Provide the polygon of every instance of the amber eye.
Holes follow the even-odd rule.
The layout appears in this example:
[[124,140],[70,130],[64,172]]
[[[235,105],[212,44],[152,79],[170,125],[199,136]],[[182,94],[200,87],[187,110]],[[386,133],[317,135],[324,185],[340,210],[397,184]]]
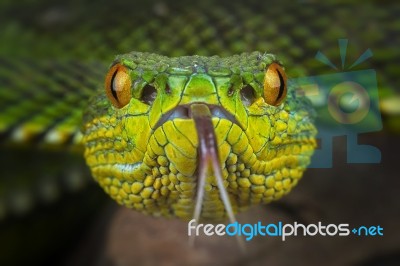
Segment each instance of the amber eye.
[[129,75],[128,70],[124,65],[117,64],[111,67],[106,77],[105,83],[105,87],[106,93],[112,104],[117,108],[121,108],[128,104],[131,98],[131,79]]
[[276,63],[272,63],[266,71],[264,79],[264,98],[267,104],[277,106],[285,99],[287,92],[287,77],[284,71],[280,65]]

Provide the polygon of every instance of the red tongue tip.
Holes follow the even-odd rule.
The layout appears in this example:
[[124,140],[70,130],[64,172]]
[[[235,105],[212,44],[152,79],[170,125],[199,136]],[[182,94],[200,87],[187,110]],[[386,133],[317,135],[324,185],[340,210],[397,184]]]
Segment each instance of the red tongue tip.
[[[217,141],[212,120],[212,116],[209,107],[205,104],[191,104],[190,109],[191,114],[194,121],[198,137],[198,149],[199,153],[198,172],[197,191],[194,214],[193,218],[195,219],[196,225],[199,221],[203,202],[207,170],[211,165],[220,193],[220,197],[225,207],[228,216],[231,223],[237,222],[236,221],[230,201],[225,187],[222,172],[221,165],[218,152]],[[240,248],[245,251],[243,239],[237,235]],[[189,241],[192,245],[194,241],[194,237],[193,236]]]

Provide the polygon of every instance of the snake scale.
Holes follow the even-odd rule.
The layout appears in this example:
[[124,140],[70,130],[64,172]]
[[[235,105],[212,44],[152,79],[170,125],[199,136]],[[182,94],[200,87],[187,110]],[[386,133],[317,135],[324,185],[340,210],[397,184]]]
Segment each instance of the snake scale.
[[[232,116],[219,122],[200,111],[198,118],[215,124],[223,182],[227,188],[234,211],[253,203],[270,201],[274,197],[278,198],[286,192],[271,192],[268,176],[263,171],[280,168],[275,165],[269,169],[266,162],[256,168],[249,167],[253,157],[249,151],[245,153],[227,151],[235,148],[229,137],[244,129],[245,119],[257,121],[258,115],[272,112],[276,115],[272,132],[285,134],[293,124],[284,122],[297,117],[307,117],[312,112],[289,86],[286,98],[279,106],[265,107],[264,90],[264,78],[273,57],[266,55],[275,54],[283,64],[287,78],[338,72],[314,60],[315,52],[321,51],[336,64],[340,65],[336,39],[349,38],[347,61],[355,61],[364,50],[371,48],[375,56],[354,69],[376,69],[381,97],[388,99],[397,93],[393,89],[399,86],[399,65],[387,63],[400,60],[398,32],[400,28],[397,17],[400,7],[394,3],[387,3],[384,8],[376,2],[359,5],[356,1],[344,4],[279,1],[227,1],[194,3],[189,1],[148,1],[144,2],[110,1],[39,1],[22,0],[17,3],[3,0],[0,4],[0,139],[1,147],[0,216],[4,220],[15,215],[25,217],[43,201],[55,204],[61,196],[89,186],[89,174],[81,156],[85,149],[87,163],[92,166],[92,172],[96,179],[115,200],[130,207],[154,214],[189,218],[193,215],[196,192],[193,175],[196,171],[197,161],[183,167],[167,155],[171,152],[185,152],[192,161],[197,157],[197,133],[177,139],[178,132],[196,132],[194,122],[183,121],[178,125],[168,121],[154,129],[161,116],[176,106],[179,99],[182,103],[203,103],[206,96],[200,93],[195,97],[179,97],[175,94],[184,91],[182,87],[201,83],[210,94],[208,107],[221,103],[225,110],[235,109],[229,99],[236,99],[239,108],[232,112]],[[111,62],[120,66],[117,79],[123,84],[127,82],[123,73],[128,73],[132,83],[131,103],[121,108],[115,106],[105,89],[104,83]],[[205,192],[202,218],[220,218],[226,216],[225,206],[218,193],[218,179],[210,178],[204,185]],[[110,145],[104,137],[101,145],[90,142],[94,135],[107,137],[120,136],[112,144],[115,149],[138,149],[137,153],[124,154],[113,152],[94,158],[93,153]],[[250,131],[242,145],[262,154],[260,138],[250,138],[255,134],[267,138],[253,123],[248,123]],[[231,98],[222,97],[215,99],[211,91],[217,95],[227,87],[223,83],[230,78],[233,88]],[[151,92],[144,101],[140,93],[147,83],[158,89],[155,102]],[[122,125],[119,118],[129,113],[136,114],[130,118],[134,123],[129,126]],[[284,179],[288,168],[284,168],[281,187],[294,185],[297,179]],[[262,155],[265,161],[278,162],[276,153]],[[250,102],[239,92],[250,84]],[[106,133],[98,128],[103,122],[113,126]],[[116,171],[104,162],[113,161],[123,171]],[[299,164],[299,176],[308,163],[308,158]],[[147,163],[137,172],[136,163],[142,160]],[[210,163],[216,154],[204,152]],[[182,57],[182,63],[175,57],[199,54],[199,57]],[[263,59],[269,60],[262,69],[257,67]],[[182,151],[171,144],[184,142]],[[196,69],[197,79],[193,77],[195,60],[199,61]],[[159,146],[164,139],[173,147]],[[82,129],[85,133],[86,147],[82,145]],[[399,125],[388,118],[386,125]],[[236,71],[242,62],[247,69]],[[173,66],[170,70],[162,69],[161,65]],[[148,137],[151,149],[144,147]],[[131,133],[141,129],[141,136]],[[118,116],[111,120],[110,111]],[[166,95],[166,84],[172,85]],[[166,57],[139,52],[162,54]],[[115,54],[124,54],[115,60]],[[302,128],[296,124],[296,133]],[[167,95],[171,96],[170,100],[163,100]],[[263,51],[259,55],[251,51]],[[94,165],[104,163],[103,168]],[[267,123],[264,115],[260,120]],[[217,65],[214,72],[209,69]],[[199,93],[193,88],[191,93]],[[132,139],[128,140],[127,131]]]

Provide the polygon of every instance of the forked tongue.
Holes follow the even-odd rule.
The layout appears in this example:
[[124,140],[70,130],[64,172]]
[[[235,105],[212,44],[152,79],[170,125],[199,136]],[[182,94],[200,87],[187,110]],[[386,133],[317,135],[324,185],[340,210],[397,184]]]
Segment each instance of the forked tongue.
[[[220,193],[220,197],[225,207],[228,216],[231,223],[235,223],[236,221],[228,195],[227,191],[224,185],[218,151],[216,138],[210,110],[206,104],[191,104],[190,109],[191,115],[194,120],[198,138],[198,153],[199,157],[198,162],[198,176],[196,202],[194,212],[194,217],[196,225],[199,221],[202,209],[205,187],[206,177],[209,167],[211,167],[217,182],[217,185]],[[238,240],[239,246],[243,252],[245,249],[243,239],[238,235],[236,235]],[[190,239],[190,244],[194,245],[194,235],[192,235]]]

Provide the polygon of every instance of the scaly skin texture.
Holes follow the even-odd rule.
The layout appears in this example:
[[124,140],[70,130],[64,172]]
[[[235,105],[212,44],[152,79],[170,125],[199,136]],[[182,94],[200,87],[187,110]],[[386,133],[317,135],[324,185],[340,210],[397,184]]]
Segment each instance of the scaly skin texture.
[[[102,87],[91,101],[84,118],[84,133],[85,157],[94,177],[107,193],[120,204],[156,216],[175,216],[189,220],[193,215],[197,183],[198,163],[198,140],[193,119],[175,118],[160,122],[164,115],[178,106],[196,103],[219,106],[231,114],[236,122],[215,116],[212,119],[216,136],[225,187],[228,191],[233,210],[237,212],[253,204],[266,203],[279,199],[295,186],[309,163],[316,144],[315,140],[316,130],[313,124],[313,112],[306,99],[295,95],[294,87],[290,87],[285,101],[276,107],[265,103],[263,96],[263,86],[265,71],[270,64],[278,61],[273,55],[256,52],[223,58],[216,56],[211,57],[191,56],[170,58],[154,54],[134,52],[116,57],[115,63],[119,63],[127,67],[132,81],[132,98],[128,104],[119,110],[110,103]],[[206,183],[201,219],[218,220],[226,218],[226,211],[220,199],[217,184],[213,172],[209,171]],[[146,83],[156,87],[157,95],[153,103],[147,103],[140,100]],[[241,98],[241,89],[248,84],[254,91],[254,101],[249,105]]]

